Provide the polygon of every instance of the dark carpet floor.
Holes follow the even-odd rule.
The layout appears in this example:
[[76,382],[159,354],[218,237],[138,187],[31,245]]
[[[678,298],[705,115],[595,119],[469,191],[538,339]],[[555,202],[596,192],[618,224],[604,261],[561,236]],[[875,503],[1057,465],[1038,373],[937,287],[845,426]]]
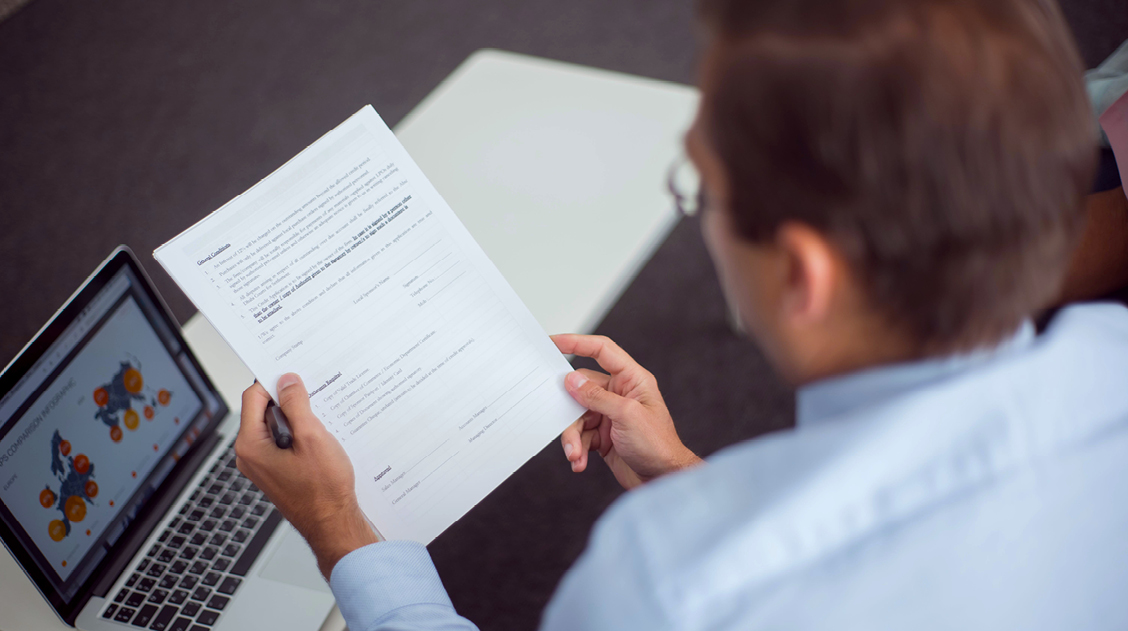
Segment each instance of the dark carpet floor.
[[[175,2],[171,0],[36,0],[0,24],[0,296],[0,361],[8,361],[116,243],[126,243],[142,254],[177,317],[184,322],[195,310],[146,253],[263,177],[367,102],[393,126],[473,50],[492,47],[684,83],[692,82],[696,50],[689,0],[395,0],[386,2],[265,0]],[[702,454],[793,423],[791,392],[775,378],[751,343],[734,338],[726,325],[720,293],[694,222],[684,222],[658,251],[600,327],[656,374],[687,444]],[[582,476],[572,475],[556,445],[551,445],[431,546],[433,557],[458,609],[485,629],[533,629],[554,586],[583,547],[592,523],[620,491],[601,463]],[[1128,36],[1128,4],[1123,0],[1066,0],[1065,9],[1089,66],[1098,62]]]

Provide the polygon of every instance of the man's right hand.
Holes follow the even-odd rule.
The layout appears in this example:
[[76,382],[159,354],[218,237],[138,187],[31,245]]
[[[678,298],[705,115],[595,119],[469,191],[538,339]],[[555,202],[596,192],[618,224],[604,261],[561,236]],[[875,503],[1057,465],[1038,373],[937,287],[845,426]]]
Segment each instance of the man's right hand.
[[238,469],[264,492],[284,516],[306,539],[315,555],[320,570],[328,581],[336,563],[350,552],[378,540],[360,509],[355,492],[355,479],[352,465],[341,445],[312,412],[308,392],[297,374],[282,375],[278,383],[279,404],[289,421],[293,434],[293,446],[289,449],[278,449],[265,419],[265,412],[271,396],[257,381],[243,393],[241,425],[235,446]]
[[589,451],[598,451],[620,483],[628,490],[661,475],[698,464],[701,460],[681,443],[654,377],[611,340],[602,336],[572,335],[556,335],[551,338],[561,352],[595,359],[609,374],[582,369],[569,374],[565,381],[566,389],[575,400],[589,410],[582,418],[563,432],[561,438],[566,457],[572,464],[573,471],[580,472],[586,469]]

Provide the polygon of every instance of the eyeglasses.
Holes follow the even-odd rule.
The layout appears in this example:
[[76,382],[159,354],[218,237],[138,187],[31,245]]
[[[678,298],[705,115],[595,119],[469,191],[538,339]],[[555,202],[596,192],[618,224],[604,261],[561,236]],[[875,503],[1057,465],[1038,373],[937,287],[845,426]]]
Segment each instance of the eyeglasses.
[[[701,184],[700,177],[693,165],[686,156],[682,155],[670,167],[667,178],[668,192],[673,196],[676,210],[681,216],[693,216],[699,213],[705,208],[707,203],[704,188]],[[687,191],[696,191],[688,194]]]

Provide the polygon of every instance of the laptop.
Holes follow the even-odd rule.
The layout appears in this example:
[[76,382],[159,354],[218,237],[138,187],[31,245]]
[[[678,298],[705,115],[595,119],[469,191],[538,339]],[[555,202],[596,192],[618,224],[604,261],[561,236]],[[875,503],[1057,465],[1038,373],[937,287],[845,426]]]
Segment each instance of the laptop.
[[238,472],[232,447],[238,427],[238,411],[231,412],[181,335],[179,327],[133,253],[122,245],[95,271],[0,375],[0,531],[4,544],[64,623],[85,630],[221,631],[254,628],[318,630],[335,603],[306,544],[257,487]]

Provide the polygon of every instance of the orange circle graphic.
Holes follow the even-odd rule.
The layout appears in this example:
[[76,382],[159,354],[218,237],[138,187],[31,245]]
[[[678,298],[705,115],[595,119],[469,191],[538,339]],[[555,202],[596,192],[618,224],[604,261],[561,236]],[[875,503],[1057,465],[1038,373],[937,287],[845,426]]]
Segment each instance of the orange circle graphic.
[[86,535],[89,536],[91,534],[91,530],[87,529],[86,531]]
[[85,501],[79,496],[71,496],[66,500],[64,512],[67,517],[71,522],[80,522],[85,518],[87,509]]
[[39,498],[41,505],[45,508],[50,508],[54,504],[55,500],[55,496],[53,492],[49,489],[44,489],[40,494]]
[[103,387],[99,387],[94,391],[93,396],[95,402],[99,407],[103,407],[107,405],[109,398],[107,390]]
[[51,521],[48,528],[49,535],[52,540],[57,542],[61,541],[66,535],[66,527],[62,520],[55,519]]
[[115,442],[120,442],[122,438],[123,434],[122,429],[116,425],[110,428],[110,435],[111,439]]
[[123,375],[123,384],[127,391],[134,394],[139,393],[143,386],[143,379],[141,373],[137,370],[133,368],[129,368]]
[[139,424],[139,416],[136,411],[131,408],[123,413],[123,422],[127,429],[132,430],[130,431],[136,430]]
[[166,406],[169,404],[171,397],[171,393],[166,389],[161,389],[158,393],[158,400],[161,406]]
[[90,463],[88,457],[84,454],[80,454],[74,458],[74,470],[82,476],[88,472]]
[[60,453],[64,456],[69,456],[71,449],[71,445],[68,440],[63,440],[60,442],[59,449]]
[[150,406],[145,406],[143,409],[143,414],[146,420],[152,420],[154,416],[154,409]]
[[88,480],[84,486],[84,491],[88,497],[93,498],[97,496],[99,489],[97,483],[93,480]]

